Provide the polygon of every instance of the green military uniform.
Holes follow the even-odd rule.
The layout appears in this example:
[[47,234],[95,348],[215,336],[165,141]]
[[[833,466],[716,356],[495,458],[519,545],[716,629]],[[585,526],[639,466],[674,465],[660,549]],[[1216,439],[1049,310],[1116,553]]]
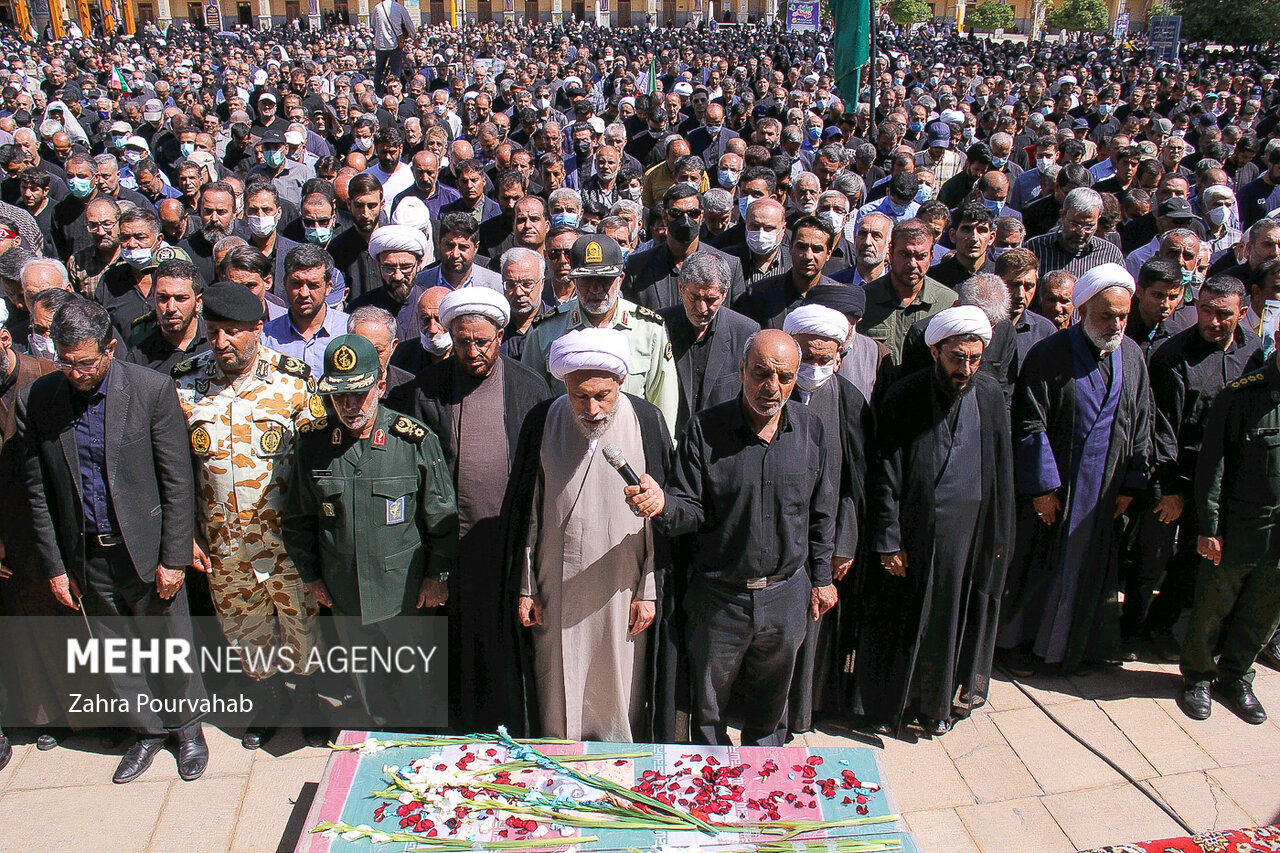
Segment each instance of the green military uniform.
[[[1252,682],[1254,660],[1280,624],[1280,370],[1274,357],[1262,369],[1228,384],[1215,401],[1206,424],[1196,478],[1196,497],[1202,535],[1222,539],[1222,558],[1218,567],[1204,560],[1196,579],[1194,604],[1181,656],[1181,669],[1188,685],[1240,679]],[[1218,662],[1214,662],[1215,649],[1221,653]]]
[[[620,297],[615,307],[612,321],[608,327],[622,332],[629,340],[631,355],[631,370],[621,387],[622,391],[646,399],[662,412],[670,431],[674,436],[680,396],[677,372],[669,339],[661,315]],[[546,314],[534,321],[526,337],[521,361],[547,378],[553,394],[564,394],[565,384],[551,376],[547,366],[548,354],[552,343],[567,332],[589,326],[587,319],[575,298],[560,306],[560,310]]]
[[[358,439],[332,418],[315,422],[301,433],[281,532],[286,548],[306,583],[323,580],[329,592],[340,639],[348,646],[417,646],[425,652],[442,642],[447,632],[443,619],[430,619],[415,606],[424,577],[445,579],[457,548],[458,527],[454,487],[436,435],[421,423],[379,405],[369,436]],[[366,708],[377,725],[417,726],[443,724],[447,717],[447,656],[442,651],[431,659],[430,680],[419,669],[412,673],[352,673]],[[377,355],[368,341],[353,334],[336,337],[327,347],[321,393],[344,393],[363,389],[334,386],[334,375],[355,375],[372,364],[376,380]]]

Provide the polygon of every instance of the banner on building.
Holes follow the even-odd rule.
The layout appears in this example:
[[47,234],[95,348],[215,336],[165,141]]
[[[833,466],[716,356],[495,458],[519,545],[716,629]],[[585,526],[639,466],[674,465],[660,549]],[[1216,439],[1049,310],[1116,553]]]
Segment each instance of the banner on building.
[[1130,12],[1124,11],[1117,16],[1113,30],[1113,40],[1117,41],[1121,41],[1127,37],[1130,22]]
[[210,0],[204,7],[205,26],[211,31],[216,33],[222,31],[222,17],[219,4],[216,0]]
[[820,0],[787,0],[786,15],[786,30],[791,31],[817,31],[820,26]]
[[1149,43],[1155,59],[1171,63],[1177,63],[1182,15],[1161,15],[1150,17],[1149,22]]

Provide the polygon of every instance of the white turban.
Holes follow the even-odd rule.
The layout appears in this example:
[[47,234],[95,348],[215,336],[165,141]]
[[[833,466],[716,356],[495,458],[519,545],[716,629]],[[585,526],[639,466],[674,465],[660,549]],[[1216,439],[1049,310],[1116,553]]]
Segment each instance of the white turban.
[[421,231],[430,226],[431,217],[429,209],[421,199],[415,196],[407,196],[397,205],[392,216],[392,222],[397,225],[406,226]]
[[1106,263],[1093,268],[1081,276],[1074,285],[1072,300],[1074,305],[1078,309],[1098,293],[1111,287],[1122,287],[1132,295],[1136,288],[1133,276],[1121,265],[1114,263]]
[[370,239],[369,254],[376,259],[383,253],[391,251],[403,251],[412,253],[420,259],[426,255],[430,248],[422,231],[407,225],[389,225],[376,228]]
[[790,335],[808,334],[815,335],[834,340],[842,344],[848,337],[850,329],[849,321],[843,313],[819,304],[803,305],[788,314],[784,322],[783,330]]
[[446,329],[450,327],[454,319],[460,316],[470,314],[480,314],[493,321],[499,329],[505,329],[510,317],[510,306],[504,294],[491,288],[480,286],[471,286],[455,290],[444,297],[439,306],[439,319]]
[[548,356],[548,366],[551,373],[557,380],[563,381],[568,374],[581,370],[605,371],[614,374],[621,382],[630,372],[630,347],[626,337],[621,331],[591,327],[567,332],[552,343]]
[[992,326],[985,313],[976,306],[965,305],[947,308],[930,318],[926,327],[924,338],[927,345],[932,346],[952,336],[970,334],[977,335],[982,339],[985,347],[991,342]]
[[629,106],[633,108],[635,107],[635,97],[624,97],[619,100],[619,106]]

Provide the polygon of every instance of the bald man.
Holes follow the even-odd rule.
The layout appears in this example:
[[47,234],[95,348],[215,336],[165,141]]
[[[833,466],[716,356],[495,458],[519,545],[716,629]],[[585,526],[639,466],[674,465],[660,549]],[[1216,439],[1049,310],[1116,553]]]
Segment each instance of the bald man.
[[390,364],[417,376],[428,367],[447,358],[452,353],[452,343],[448,330],[440,323],[439,308],[441,301],[453,290],[440,286],[425,289],[418,299],[416,307],[422,331],[416,338],[402,341],[395,349]]

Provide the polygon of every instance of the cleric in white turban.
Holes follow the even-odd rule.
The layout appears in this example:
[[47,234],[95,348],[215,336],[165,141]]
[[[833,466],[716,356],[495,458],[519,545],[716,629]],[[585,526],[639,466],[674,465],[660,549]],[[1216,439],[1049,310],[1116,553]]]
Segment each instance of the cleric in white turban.
[[626,378],[630,371],[630,345],[625,335],[618,330],[589,327],[567,332],[552,343],[548,357],[548,369],[554,378],[563,382],[570,373],[583,370],[607,372],[613,374],[620,382]]
[[1074,286],[1072,302],[1077,310],[1099,293],[1111,287],[1119,287],[1125,289],[1132,296],[1136,290],[1133,276],[1121,265],[1114,263],[1107,263],[1094,267],[1079,277]]
[[508,301],[504,295],[488,288],[480,287],[469,287],[456,290],[444,297],[439,306],[439,318],[444,327],[451,330],[455,319],[468,315],[480,315],[491,321],[499,332],[504,330],[510,318],[510,307]]
[[834,340],[843,345],[850,333],[850,322],[844,314],[826,306],[815,304],[808,304],[800,307],[788,314],[784,322],[783,330],[789,335],[814,335]]
[[992,326],[985,313],[977,306],[966,305],[947,308],[930,318],[924,334],[925,343],[929,346],[933,346],[952,337],[964,335],[975,335],[982,339],[984,347],[990,344],[992,333]]
[[393,224],[379,227],[372,232],[369,245],[369,254],[376,259],[380,259],[383,254],[389,252],[408,252],[421,259],[429,253],[430,247],[424,234],[418,228]]

